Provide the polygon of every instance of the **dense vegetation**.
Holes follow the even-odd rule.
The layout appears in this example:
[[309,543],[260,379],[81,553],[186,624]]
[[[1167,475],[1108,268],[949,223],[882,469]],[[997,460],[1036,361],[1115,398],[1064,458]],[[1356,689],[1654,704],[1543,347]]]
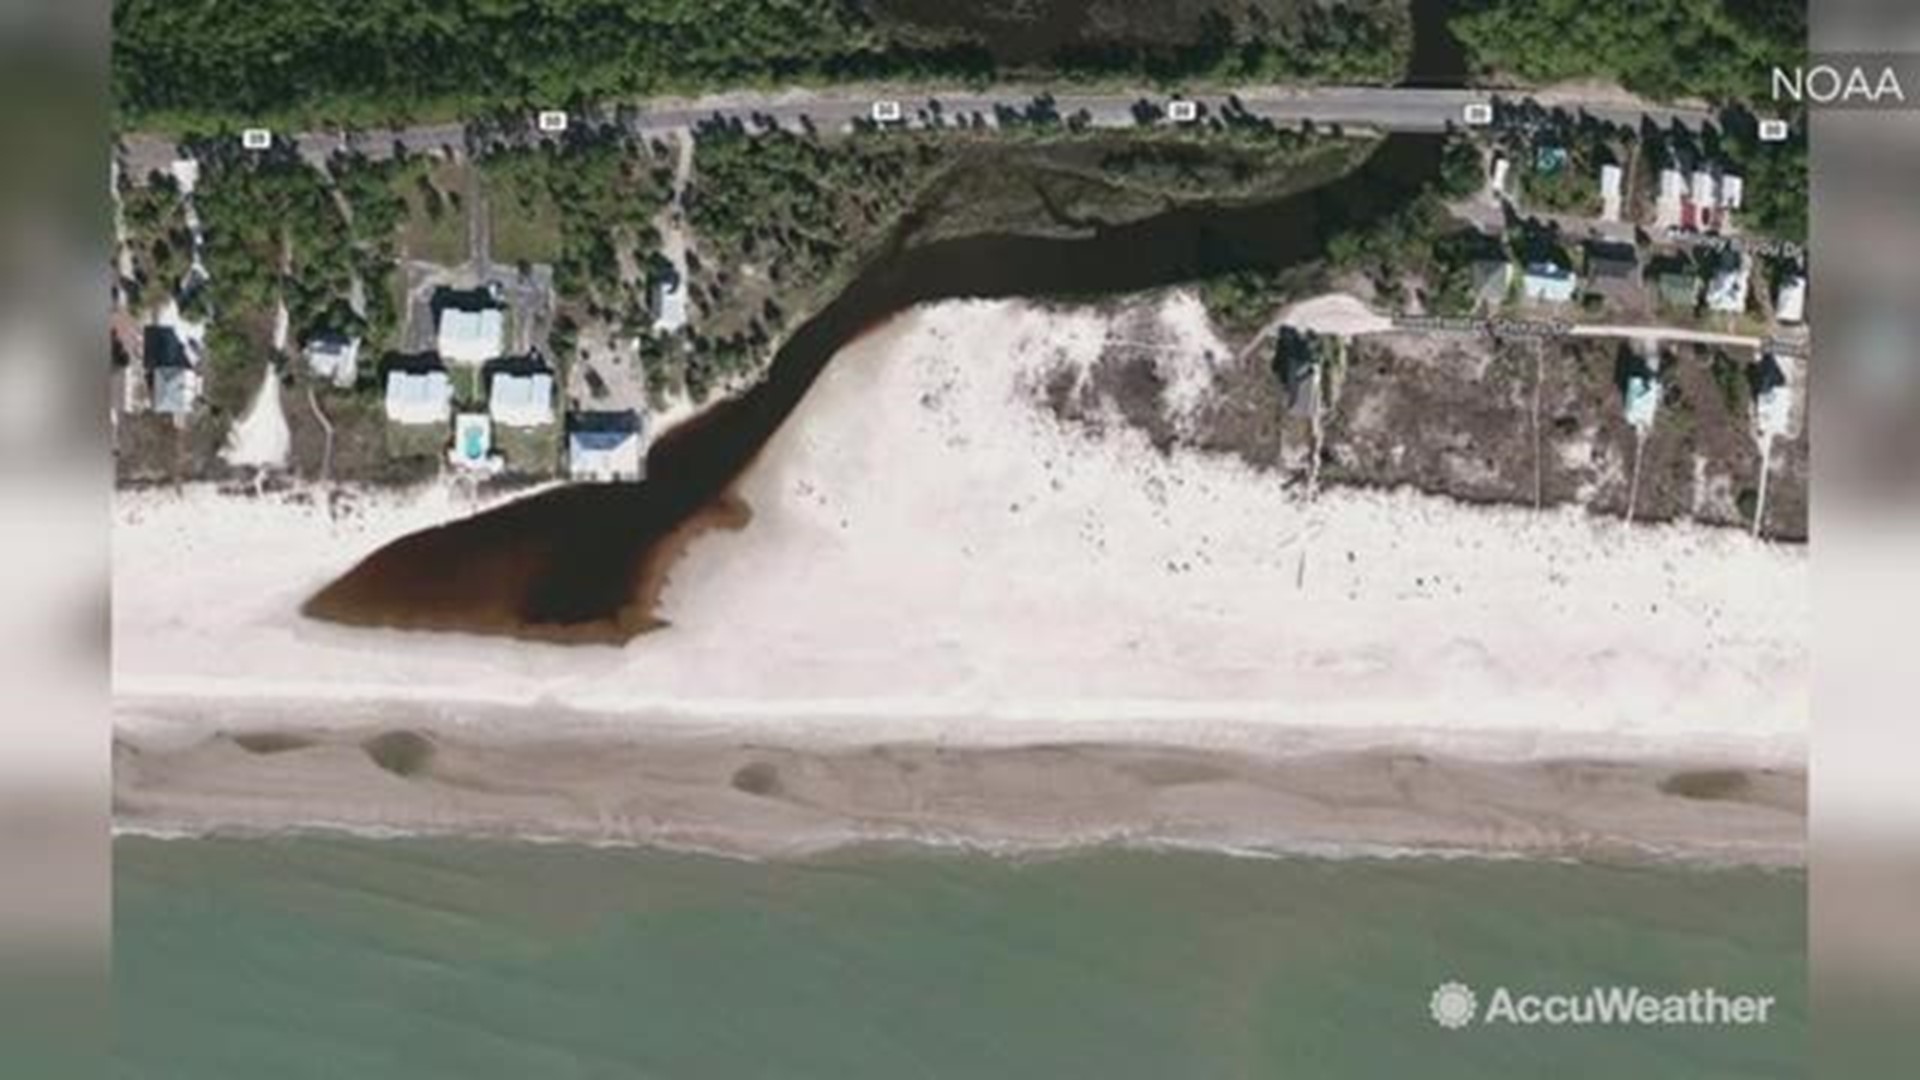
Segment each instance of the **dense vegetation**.
[[1469,0],[1451,26],[1482,72],[1539,83],[1598,77],[1616,79],[1628,89],[1657,98],[1699,97],[1717,101],[1752,100],[1764,95],[1770,64],[1791,64],[1806,54],[1806,0],[1608,0]]
[[284,146],[265,154],[244,153],[224,140],[195,147],[203,172],[192,201],[201,221],[206,279],[190,283],[185,273],[192,254],[179,190],[164,175],[125,185],[121,193],[127,241],[135,256],[128,302],[137,309],[157,305],[176,292],[187,315],[209,321],[207,345],[211,368],[205,389],[217,422],[244,407],[269,357],[276,304],[285,302],[292,345],[321,331],[378,337],[390,332],[399,319],[388,284],[396,255],[395,238],[404,210],[390,177],[405,164],[339,157],[327,172],[313,168]]
[[[1008,25],[928,25],[892,14],[876,19],[873,0],[375,0],[330,4],[299,0],[115,0],[113,74],[115,102],[130,122],[180,124],[239,119],[354,123],[741,85],[882,78],[939,78],[981,83],[1000,77],[1056,75],[1072,78],[1336,78],[1346,81],[1393,82],[1403,65],[1410,34],[1403,3],[1386,0],[1330,7],[1293,0],[1204,0],[1163,8],[1157,4],[1092,13],[1086,0],[1041,0],[1020,6]],[[1003,44],[1028,37],[1033,26],[1058,27],[1062,17],[1084,20],[1085,30],[1035,59],[1007,53]]]

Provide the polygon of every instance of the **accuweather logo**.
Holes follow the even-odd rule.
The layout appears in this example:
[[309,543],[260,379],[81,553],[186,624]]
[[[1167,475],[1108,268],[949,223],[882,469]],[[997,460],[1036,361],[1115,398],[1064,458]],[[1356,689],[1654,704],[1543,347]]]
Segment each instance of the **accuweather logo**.
[[1434,988],[1427,1004],[1432,1021],[1444,1030],[1461,1030],[1471,1025],[1552,1026],[1751,1026],[1769,1023],[1776,998],[1770,995],[1728,994],[1713,988],[1698,988],[1676,993],[1649,993],[1638,987],[1592,987],[1578,994],[1541,994],[1514,991],[1503,985],[1492,990],[1483,1007],[1477,993],[1464,983],[1449,980]]

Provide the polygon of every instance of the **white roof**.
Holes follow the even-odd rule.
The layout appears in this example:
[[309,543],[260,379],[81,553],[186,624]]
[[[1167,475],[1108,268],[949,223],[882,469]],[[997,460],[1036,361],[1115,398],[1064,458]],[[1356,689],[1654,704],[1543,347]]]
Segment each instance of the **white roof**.
[[1723,206],[1730,210],[1740,209],[1743,203],[1744,185],[1741,177],[1733,175],[1722,176],[1720,187],[1720,199]]
[[1657,378],[1644,375],[1635,375],[1628,378],[1625,399],[1625,418],[1631,426],[1643,430],[1651,425],[1655,417],[1660,399],[1660,385]]
[[1746,306],[1749,274],[1749,268],[1744,252],[1737,262],[1717,272],[1709,283],[1707,294],[1707,307],[1717,311],[1737,313],[1743,311]]
[[1507,184],[1510,168],[1510,163],[1506,157],[1502,156],[1494,159],[1491,181],[1491,185],[1495,193],[1502,195],[1506,193]]
[[687,326],[689,319],[687,291],[681,281],[663,282],[656,285],[654,292],[654,301],[656,312],[653,328],[656,332],[669,333]]
[[200,392],[200,376],[192,367],[169,366],[152,369],[152,407],[154,411],[171,415],[183,415],[192,411]]
[[439,423],[445,421],[451,402],[451,387],[446,371],[435,370],[421,373],[394,371],[388,373],[385,403],[387,417],[397,423]]
[[1561,302],[1571,300],[1576,290],[1577,279],[1571,270],[1551,263],[1536,263],[1527,265],[1523,279],[1523,293],[1527,298]]
[[1666,169],[1660,173],[1659,180],[1662,197],[1678,197],[1684,194],[1686,190],[1686,179],[1678,170]]
[[642,469],[639,435],[634,431],[594,431],[570,432],[568,445],[569,471],[574,479],[610,481],[639,479]]
[[1619,166],[1611,164],[1601,166],[1600,175],[1601,194],[1603,205],[1602,218],[1607,221],[1619,221],[1621,214],[1623,173]]
[[1786,278],[1781,283],[1775,305],[1775,314],[1778,321],[1785,323],[1797,323],[1804,320],[1806,292],[1806,281],[1804,277],[1794,275]]
[[356,338],[321,337],[310,340],[306,345],[305,352],[310,370],[318,376],[332,379],[337,385],[349,386],[354,382],[357,372],[357,361],[361,342]]
[[493,375],[489,395],[489,413],[496,422],[515,426],[535,426],[552,422],[553,379],[550,373],[517,374],[501,372]]
[[504,325],[501,309],[487,308],[476,311],[448,308],[440,312],[437,339],[437,351],[447,360],[479,364],[503,355]]

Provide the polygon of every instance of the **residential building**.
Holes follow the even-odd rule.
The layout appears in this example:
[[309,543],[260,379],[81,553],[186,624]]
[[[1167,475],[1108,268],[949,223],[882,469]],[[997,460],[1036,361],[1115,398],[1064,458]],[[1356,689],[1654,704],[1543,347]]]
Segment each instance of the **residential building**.
[[488,394],[488,410],[494,422],[510,426],[529,427],[553,422],[553,379],[550,371],[522,372],[501,371],[492,375]]
[[1659,175],[1659,189],[1655,210],[1655,227],[1666,229],[1684,227],[1687,186],[1683,174],[1675,168],[1662,169]]
[[685,327],[689,321],[688,299],[680,271],[670,263],[663,263],[653,277],[651,299],[654,316],[653,330],[657,333],[673,333]]
[[1683,212],[1683,226],[1701,231],[1710,231],[1717,226],[1717,187],[1713,175],[1705,170],[1696,170],[1692,175],[1687,208],[1687,212]]
[[1709,309],[1718,312],[1738,314],[1745,311],[1747,304],[1750,273],[1750,259],[1743,251],[1729,253],[1708,284],[1706,302]]
[[1623,378],[1620,384],[1624,417],[1629,425],[1644,434],[1653,424],[1661,396],[1659,348],[1649,342],[1623,342],[1619,347],[1620,372]]
[[1572,271],[1555,263],[1543,261],[1527,264],[1522,280],[1523,295],[1530,300],[1558,303],[1564,303],[1572,300],[1577,290],[1578,278]]
[[396,369],[388,373],[385,391],[385,411],[390,421],[405,424],[444,424],[451,408],[452,388],[445,370],[407,371]]
[[1791,436],[1794,403],[1791,386],[1786,373],[1776,356],[1771,353],[1762,353],[1752,372],[1752,383],[1754,390],[1756,432],[1763,436]]
[[436,348],[443,360],[456,363],[481,364],[503,355],[505,346],[504,312],[498,307],[473,308],[449,306],[441,309],[438,316]]
[[1785,324],[1796,324],[1804,321],[1806,298],[1806,278],[1796,273],[1787,275],[1780,283],[1775,300],[1775,317],[1778,322]]
[[359,339],[328,335],[322,335],[309,340],[304,350],[309,369],[316,377],[330,381],[336,386],[344,388],[351,387],[357,378],[357,364],[361,343]]
[[197,401],[201,386],[201,380],[185,340],[174,325],[164,323],[145,326],[142,336],[141,354],[148,374],[150,407],[156,412],[178,417],[190,413]]
[[1723,174],[1720,179],[1719,194],[1719,202],[1723,211],[1729,212],[1742,209],[1744,200],[1744,183],[1742,177]]
[[579,413],[574,416],[568,438],[568,462],[570,475],[574,480],[600,482],[633,481],[642,478],[644,467],[641,439],[642,421],[640,415],[632,411]]
[[1602,202],[1601,220],[1608,222],[1620,222],[1624,194],[1623,187],[1624,174],[1621,168],[1614,164],[1604,164],[1600,171],[1600,191]]
[[199,374],[194,368],[182,365],[151,367],[151,407],[155,412],[177,417],[184,416],[192,412],[200,393],[201,381]]
[[1624,415],[1629,425],[1643,432],[1651,427],[1656,416],[1661,394],[1658,376],[1649,370],[1641,370],[1629,375],[1626,381],[1624,397]]

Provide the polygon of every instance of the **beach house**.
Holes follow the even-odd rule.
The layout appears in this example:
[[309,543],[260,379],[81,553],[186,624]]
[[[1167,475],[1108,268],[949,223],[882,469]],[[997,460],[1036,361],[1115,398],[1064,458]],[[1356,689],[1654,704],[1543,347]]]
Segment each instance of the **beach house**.
[[572,417],[568,439],[568,466],[570,476],[577,481],[598,482],[634,481],[642,478],[644,465],[641,441],[643,422],[639,414],[632,411],[579,412]]
[[357,378],[358,360],[361,344],[360,339],[334,335],[318,335],[308,341],[304,351],[309,370],[315,377],[332,383],[341,388],[351,387]]
[[508,426],[529,427],[544,425],[553,422],[553,377],[548,371],[515,372],[501,371],[492,375],[489,388],[488,411],[494,422]]
[[1640,370],[1628,375],[1624,392],[1624,416],[1629,425],[1642,432],[1650,428],[1656,416],[1660,398],[1660,383],[1657,375],[1649,370]]
[[1717,312],[1737,314],[1745,311],[1747,304],[1750,273],[1750,260],[1744,251],[1728,252],[1709,282],[1706,295],[1706,304],[1709,309]]
[[1618,165],[1609,163],[1602,166],[1600,170],[1600,191],[1602,203],[1601,219],[1606,222],[1619,222],[1621,218],[1624,193],[1623,188],[1624,173]]
[[502,356],[505,348],[505,331],[504,312],[496,306],[450,306],[440,308],[437,325],[436,350],[444,360],[455,363],[481,364]]
[[1764,437],[1789,436],[1792,428],[1793,396],[1785,370],[1775,355],[1768,352],[1762,354],[1752,370],[1751,381],[1754,392],[1756,433]]
[[1578,278],[1570,269],[1551,262],[1541,261],[1527,264],[1522,279],[1522,294],[1530,300],[1552,303],[1565,303],[1572,300],[1577,290]]
[[662,262],[656,269],[652,280],[651,303],[654,314],[653,330],[657,333],[670,334],[687,326],[689,321],[688,300],[681,271],[670,262]]
[[1806,279],[1801,274],[1793,273],[1784,277],[1779,284],[1774,305],[1776,321],[1785,324],[1795,324],[1805,321]]
[[445,370],[409,371],[395,369],[388,373],[385,390],[385,411],[389,420],[402,424],[441,424],[445,422],[451,408],[452,388]]

